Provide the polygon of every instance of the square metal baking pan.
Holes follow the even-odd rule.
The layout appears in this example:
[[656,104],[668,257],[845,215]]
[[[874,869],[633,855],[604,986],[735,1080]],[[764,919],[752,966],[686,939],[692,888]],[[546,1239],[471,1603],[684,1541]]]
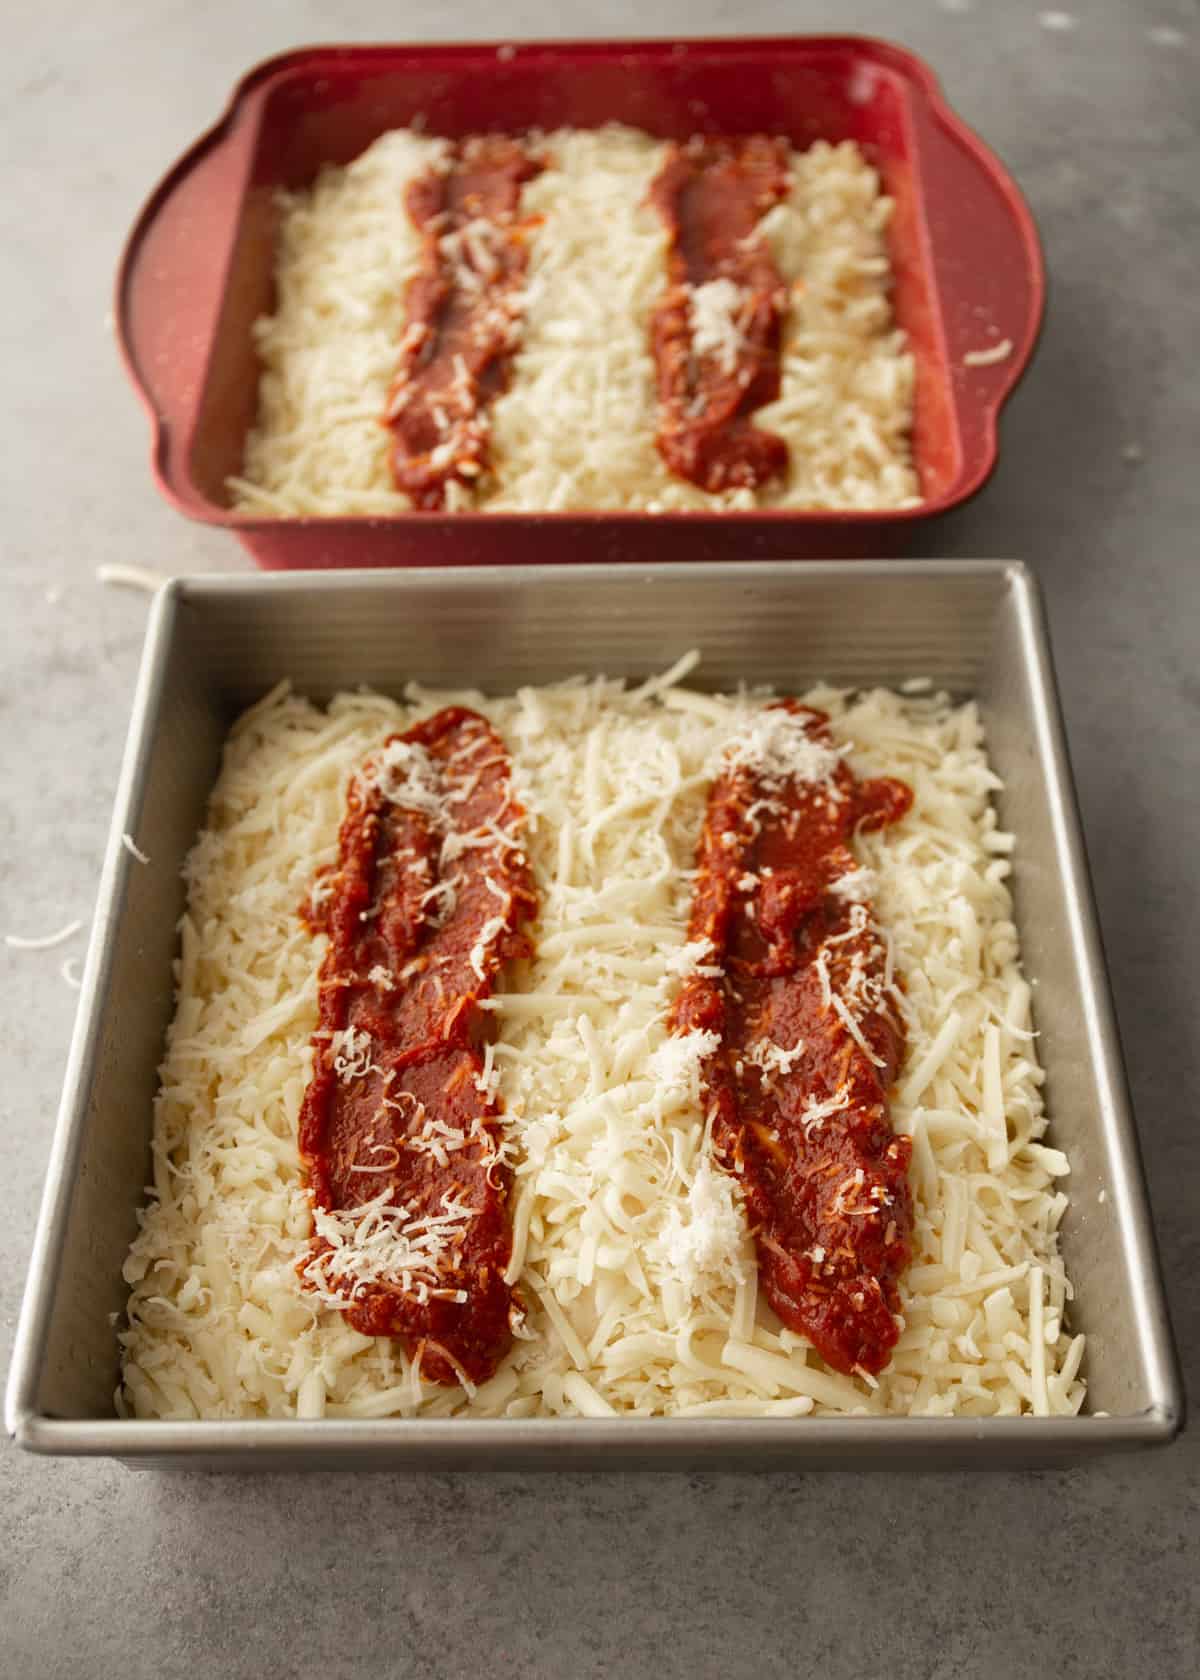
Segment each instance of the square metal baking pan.
[[[1032,354],[1043,310],[1044,278],[1038,237],[1028,208],[1002,163],[947,105],[933,71],[912,52],[883,40],[832,35],[725,39],[312,46],[270,59],[246,73],[219,120],[162,179],[134,224],[118,275],[114,320],[125,364],[153,424],[153,469],[161,491],[182,513],[234,531],[262,566],[277,568],[502,563],[869,555],[896,544],[916,525],[963,502],[984,483],[996,460],[998,415]],[[910,509],[569,512],[408,512],[393,516],[266,517],[232,509],[225,481],[241,470],[245,438],[255,414],[260,370],[251,325],[274,307],[278,192],[309,187],[323,164],[347,164],[386,130],[418,123],[437,135],[597,126],[616,120],[665,138],[763,131],[786,136],[801,150],[817,139],[858,142],[875,166],[894,205],[889,231],[895,318],[909,338],[916,374],[912,446],[923,502]],[[972,364],[969,355],[1008,341],[1009,352],[988,365]]]
[[[193,1466],[651,1467],[1043,1464],[1166,1441],[1180,1428],[1182,1402],[1036,587],[1022,566],[997,561],[806,566],[751,562],[731,566],[525,568],[179,579],[162,589],[152,614],[8,1393],[7,1426],[22,1447],[42,1453],[112,1455],[134,1464]],[[1063,1247],[1077,1294],[1071,1321],[1088,1335],[1089,1414],[1073,1419],[340,1420],[175,1423],[119,1420],[112,1414],[118,1355],[111,1318],[126,1301],[121,1271],[148,1175],[152,1101],[172,999],[172,966],[184,893],[179,869],[203,817],[226,731],[236,713],[285,675],[314,699],[362,682],[396,693],[407,680],[501,691],[590,671],[642,679],[693,645],[702,651],[701,681],[716,689],[751,677],[797,692],[820,678],[842,685],[896,684],[917,674],[980,702],[994,765],[1004,780],[999,819],[1018,836],[1013,889],[1045,1066],[1052,1138],[1072,1159]],[[126,832],[150,855],[143,866],[121,844]]]

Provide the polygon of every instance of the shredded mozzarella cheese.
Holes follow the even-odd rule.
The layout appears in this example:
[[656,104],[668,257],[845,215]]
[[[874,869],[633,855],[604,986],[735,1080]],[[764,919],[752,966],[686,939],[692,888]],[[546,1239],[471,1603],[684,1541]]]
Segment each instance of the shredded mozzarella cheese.
[[[920,501],[909,445],[914,381],[914,361],[891,317],[886,230],[892,206],[856,144],[818,142],[792,159],[790,192],[760,223],[791,299],[783,327],[781,396],[756,417],[792,445],[787,476],[758,493],[744,488],[711,495],[669,473],[656,450],[656,381],[648,328],[665,286],[666,231],[645,198],[665,156],[664,143],[633,129],[612,125],[594,130],[558,130],[538,141],[547,166],[522,192],[522,214],[535,220],[509,387],[487,410],[495,469],[472,487],[451,486],[450,507],[529,511],[605,508],[905,507]],[[260,514],[395,514],[410,505],[390,478],[387,432],[379,425],[400,350],[404,284],[418,266],[420,243],[403,205],[406,182],[443,158],[445,143],[407,130],[385,134],[345,169],[324,169],[310,191],[283,195],[275,312],[255,327],[263,370],[257,423],[248,439],[242,475],[229,482],[237,507]],[[726,279],[696,287],[690,299],[696,346],[732,366],[740,340],[738,288]],[[486,269],[485,224],[475,223],[442,243],[470,242]]]
[[[356,1286],[400,1269],[415,1289],[437,1287],[427,1263],[465,1214],[420,1227],[382,1197],[317,1222],[328,1247],[305,1263],[314,1216],[300,1181],[295,1127],[312,1060],[321,940],[307,936],[294,913],[317,869],[334,864],[347,780],[383,740],[447,700],[415,689],[403,705],[368,693],[343,694],[322,711],[279,687],[234,727],[205,831],[189,858],[175,1010],[155,1113],[151,1197],[128,1259],[120,1407],[140,1417],[547,1415],[1070,1414],[1083,1403],[1082,1338],[1069,1332],[1070,1289],[1057,1245],[1066,1157],[1045,1145],[1041,1086],[1008,891],[1007,838],[997,833],[978,713],[935,694],[817,690],[804,698],[831,712],[835,741],[859,774],[898,774],[914,788],[914,808],[896,827],[855,839],[858,868],[872,877],[873,926],[894,945],[909,1044],[891,1116],[913,1138],[914,1261],[903,1283],[904,1333],[878,1381],[833,1373],[762,1302],[736,1182],[712,1167],[699,1075],[714,1034],[671,1035],[665,1020],[684,974],[711,966],[708,948],[686,943],[694,861],[712,766],[730,745],[779,728],[757,702],[658,686],[640,694],[597,679],[491,700],[466,694],[506,737],[529,821],[526,843],[542,901],[534,955],[489,1002],[496,1030],[479,1083],[501,1097],[514,1176],[512,1280],[529,1309],[501,1371],[477,1392],[431,1386],[396,1342],[361,1337],[324,1298],[300,1288],[297,1261]],[[851,966],[828,954],[829,1006],[860,1007]],[[323,1049],[349,1078],[371,1062],[365,1033]],[[464,1141],[415,1117],[411,1146],[451,1156]],[[792,1047],[760,1045],[754,1050],[779,1078]],[[806,1107],[810,1127],[833,1123],[838,1096]],[[859,1206],[853,1178],[841,1188],[848,1211]]]

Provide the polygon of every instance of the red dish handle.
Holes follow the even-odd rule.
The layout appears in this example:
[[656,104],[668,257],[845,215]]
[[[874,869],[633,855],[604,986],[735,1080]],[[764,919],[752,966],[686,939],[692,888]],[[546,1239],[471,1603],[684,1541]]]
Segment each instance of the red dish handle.
[[998,415],[1034,353],[1042,321],[1045,297],[1045,274],[1041,247],[1033,218],[1013,179],[993,152],[967,128],[935,92],[929,104],[915,101],[912,109],[921,173],[921,193],[928,223],[925,259],[939,295],[945,359],[963,453],[953,500],[958,501],[980,486],[996,464]]
[[149,196],[132,229],[118,269],[114,314],[117,340],[129,376],[150,417],[153,429],[151,459],[159,485],[180,510],[212,520],[212,508],[192,486],[184,461],[194,427],[223,297],[253,148],[252,100],[244,99],[245,83],[241,84],[219,121],[179,159]]

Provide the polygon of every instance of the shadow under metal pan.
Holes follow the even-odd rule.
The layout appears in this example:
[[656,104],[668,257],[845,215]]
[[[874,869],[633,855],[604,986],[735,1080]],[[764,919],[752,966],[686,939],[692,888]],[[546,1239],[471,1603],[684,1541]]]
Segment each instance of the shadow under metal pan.
[[[232,1467],[628,1467],[1007,1466],[1058,1463],[1171,1440],[1181,1425],[1183,1407],[1036,587],[1023,566],[999,562],[774,565],[755,561],[729,565],[424,570],[180,579],[160,591],[150,624],[9,1388],[6,1421],[20,1446],[38,1453],[112,1455],[134,1465]],[[1062,1248],[1076,1291],[1071,1326],[1087,1333],[1088,1414],[1076,1418],[958,1419],[908,1418],[121,1422],[112,1414],[118,1351],[110,1318],[126,1303],[121,1271],[147,1181],[156,1072],[172,1007],[172,968],[185,892],[179,871],[202,820],[232,719],[283,676],[317,701],[362,683],[396,694],[408,680],[502,692],[583,672],[643,679],[692,646],[701,650],[700,685],[724,689],[748,679],[799,692],[820,678],[839,685],[895,685],[918,674],[980,704],[992,762],[1005,784],[997,799],[1001,824],[1017,836],[1013,890],[1045,1068],[1051,1138],[1072,1160]],[[126,832],[150,855],[143,866],[122,845]]]
[[[1038,237],[1028,208],[1001,162],[946,104],[934,73],[915,54],[888,42],[850,35],[742,39],[312,46],[267,61],[247,72],[215,126],[180,159],[152,193],[129,236],[117,282],[115,326],[127,370],[152,420],[152,467],[161,492],[185,515],[231,530],[267,568],[864,556],[911,542],[921,524],[972,497],[995,467],[999,413],[1032,355],[1043,312],[1044,274]],[[912,448],[923,502],[914,508],[645,512],[408,512],[390,516],[267,517],[232,508],[225,481],[242,470],[245,439],[256,412],[259,374],[252,323],[274,308],[278,192],[308,187],[324,164],[346,165],[387,130],[419,123],[434,135],[599,126],[623,122],[663,138],[769,131],[804,149],[818,139],[857,142],[877,169],[894,206],[888,233],[895,317],[912,347],[916,376]],[[971,365],[965,358],[1009,341],[1009,353],[990,365]]]

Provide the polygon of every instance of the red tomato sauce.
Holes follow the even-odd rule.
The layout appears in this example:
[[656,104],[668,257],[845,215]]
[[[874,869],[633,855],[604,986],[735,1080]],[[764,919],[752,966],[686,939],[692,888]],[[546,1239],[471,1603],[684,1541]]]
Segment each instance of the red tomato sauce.
[[507,387],[511,354],[518,339],[531,224],[517,219],[522,186],[544,167],[520,142],[500,135],[455,142],[448,168],[431,168],[412,181],[404,197],[409,218],[422,235],[422,264],[405,289],[407,324],[401,341],[399,367],[388,397],[385,420],[393,435],[390,457],[394,483],[419,509],[442,509],[451,480],[470,485],[488,469],[488,404]]
[[[301,1109],[298,1143],[318,1229],[300,1269],[303,1282],[337,1298],[349,1323],[366,1335],[401,1337],[429,1380],[485,1382],[507,1352],[520,1305],[504,1276],[511,1255],[510,1172],[503,1155],[503,1113],[483,1078],[486,1001],[504,964],[531,953],[524,927],[538,913],[535,889],[520,838],[524,812],[511,791],[511,765],[504,742],[481,715],[451,706],[386,743],[351,781],[336,864],[317,880],[302,913],[310,928],[330,937],[320,974],[314,1070]],[[321,1233],[321,1214],[362,1222],[364,1206],[383,1198],[361,1230],[401,1239],[364,1273],[360,1257],[343,1265],[337,1243]]]
[[[899,821],[912,804],[908,786],[890,778],[860,781],[840,757],[820,780],[766,779],[751,766],[729,762],[712,786],[698,857],[689,939],[710,941],[721,977],[696,975],[687,980],[673,1008],[674,1030],[716,1032],[720,1043],[704,1063],[703,1076],[716,1160],[740,1181],[765,1295],[783,1323],[807,1338],[835,1370],[881,1372],[897,1339],[898,1282],[911,1255],[910,1139],[892,1133],[886,1104],[904,1054],[905,1035],[897,988],[866,903],[836,886],[857,871],[849,843],[855,833]],[[815,744],[830,745],[827,715],[786,700],[782,705]]]
[[[781,335],[786,296],[784,284],[757,223],[788,192],[788,151],[784,142],[756,136],[732,140],[699,138],[673,148],[651,186],[648,199],[668,230],[668,287],[651,320],[651,344],[656,366],[659,417],[657,447],[670,471],[710,492],[740,487],[757,487],[787,470],[788,450],[783,438],[752,423],[752,412],[779,396]],[[692,289],[723,280],[736,287],[735,338],[725,350],[696,348]]]

